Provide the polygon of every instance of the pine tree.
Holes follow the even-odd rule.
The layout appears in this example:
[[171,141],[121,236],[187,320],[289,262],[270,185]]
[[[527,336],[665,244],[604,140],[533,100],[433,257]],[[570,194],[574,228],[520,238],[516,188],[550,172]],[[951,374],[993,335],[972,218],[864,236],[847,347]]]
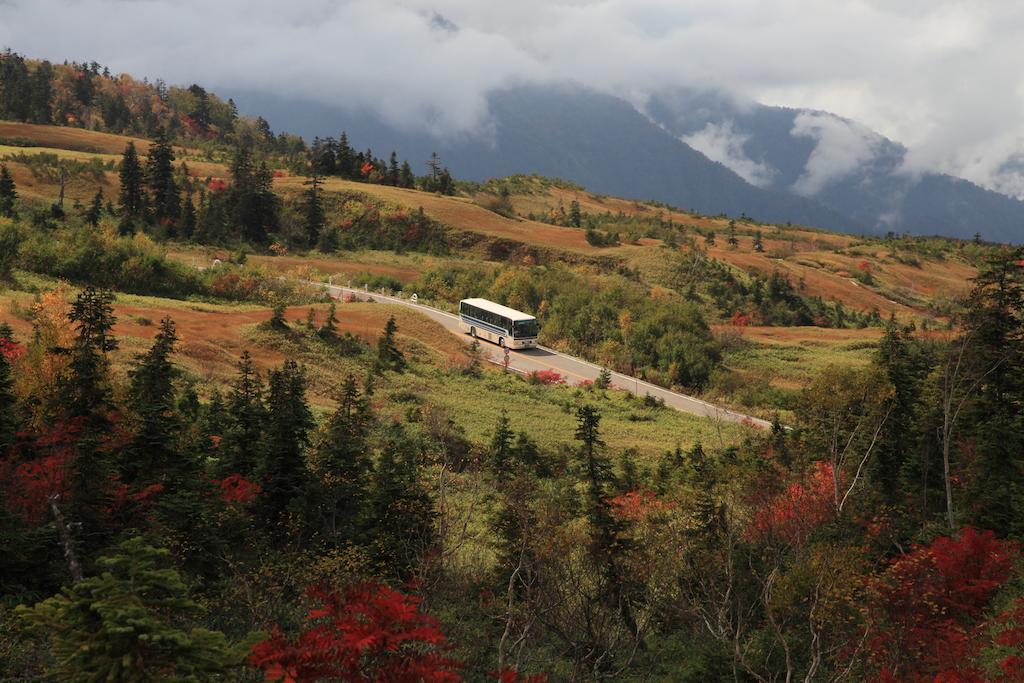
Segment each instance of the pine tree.
[[127,233],[133,232],[135,222],[141,219],[145,212],[145,200],[143,188],[144,178],[144,173],[133,142],[129,142],[123,154],[119,172],[120,186],[120,195],[119,200],[122,217],[121,233]]
[[223,633],[185,625],[201,611],[188,596],[188,590],[177,571],[167,567],[169,551],[149,546],[139,537],[119,543],[114,553],[100,558],[97,563],[103,573],[82,580],[30,608],[22,606],[17,609],[18,616],[28,629],[47,641],[52,657],[48,674],[55,681],[146,681],[159,680],[191,681],[220,679],[230,669],[242,663],[247,647],[230,647]]
[[735,247],[739,245],[739,241],[736,235],[736,229],[735,220],[730,220],[728,226],[728,236],[727,241],[730,246]]
[[595,387],[602,390],[608,389],[611,385],[612,377],[610,370],[607,368],[602,367],[594,384]]
[[[18,425],[17,414],[17,401],[13,391],[12,368],[4,353],[0,352],[0,456],[6,456],[9,447],[13,444]],[[0,345],[9,340],[6,334],[0,331]]]
[[100,188],[94,196],[89,208],[84,217],[87,224],[95,228],[98,227],[103,211],[103,192]]
[[383,335],[379,339],[378,344],[377,363],[380,368],[388,370],[392,370],[400,372],[404,369],[406,364],[404,356],[395,343],[395,337],[397,330],[397,326],[394,316],[390,316],[386,324]]
[[6,165],[0,165],[0,216],[12,218],[16,215],[16,204],[18,197],[14,181]]
[[753,243],[753,247],[756,252],[763,252],[764,248],[762,240],[762,234],[760,230],[755,231],[755,235]]
[[177,231],[178,237],[184,240],[191,240],[196,232],[197,226],[197,215],[193,201],[191,187],[186,192],[182,199],[182,204],[179,212],[180,218]]
[[44,60],[37,65],[31,77],[30,92],[29,117],[33,123],[47,125],[53,122],[52,106],[54,71],[52,64]]
[[503,411],[498,421],[489,449],[489,463],[491,470],[499,481],[505,481],[512,477],[513,471],[513,442],[514,434],[510,426],[510,422],[506,411]]
[[404,188],[411,189],[415,188],[415,177],[408,161],[403,161],[399,174],[399,186]]
[[148,151],[146,165],[146,180],[151,196],[152,218],[157,223],[174,223],[179,215],[181,198],[179,188],[175,179],[173,163],[175,159],[173,148],[162,126],[157,131],[155,138]]
[[581,228],[582,220],[581,210],[579,202],[574,198],[570,204],[569,221],[572,226]]
[[400,179],[400,170],[396,152],[392,151],[390,155],[387,174],[387,184],[398,187]]
[[455,194],[455,186],[454,181],[447,168],[444,168],[439,177],[437,183],[437,191],[443,195],[450,196]]
[[312,457],[313,465],[325,490],[324,513],[325,530],[328,536],[338,543],[357,540],[363,531],[369,500],[369,476],[372,468],[368,455],[367,439],[373,418],[368,401],[359,393],[354,376],[349,375],[344,382],[337,409],[329,420]]
[[272,315],[266,324],[269,329],[277,331],[287,331],[290,329],[285,317],[285,307],[283,303],[276,303],[272,309]]
[[714,231],[709,231],[705,236],[705,243],[710,246],[715,245],[716,236]]
[[337,327],[338,319],[336,315],[336,304],[332,301],[329,305],[328,310],[328,314],[323,324],[318,331],[318,336],[325,341],[332,341],[337,339]]
[[263,491],[259,499],[261,512],[265,522],[272,526],[283,522],[286,514],[293,512],[303,516],[306,511],[307,501],[311,488],[304,457],[309,441],[309,433],[314,424],[305,394],[305,374],[294,360],[286,360],[281,369],[270,372],[266,423],[261,448],[260,459],[256,474]]
[[258,454],[258,446],[261,441],[266,418],[266,408],[263,398],[263,383],[248,351],[244,351],[238,364],[238,374],[227,402],[226,422],[221,431],[215,432],[222,435],[219,450],[218,472],[223,476],[237,473],[247,478],[251,478],[256,467]]
[[176,446],[181,428],[180,419],[175,409],[175,397],[174,382],[179,373],[171,359],[177,339],[174,322],[169,317],[162,319],[160,329],[149,351],[137,357],[135,367],[130,371],[131,383],[129,393],[131,404],[140,421],[127,450],[124,472],[127,481],[161,481],[167,490],[174,491],[179,487],[187,471],[181,452]]
[[69,316],[76,329],[76,337],[71,353],[70,369],[72,378],[65,384],[66,396],[65,405],[70,417],[101,417],[110,406],[109,367],[108,353],[116,349],[118,345],[112,331],[115,321],[112,305],[114,293],[98,290],[89,286],[78,295]]
[[397,421],[388,427],[374,474],[370,503],[369,543],[382,567],[400,579],[408,579],[419,558],[432,542],[434,512],[430,498],[419,481],[418,446]]
[[323,179],[316,174],[304,183],[308,189],[304,192],[303,214],[307,245],[312,247],[318,244],[322,232],[326,223],[326,217],[322,202],[320,189]]

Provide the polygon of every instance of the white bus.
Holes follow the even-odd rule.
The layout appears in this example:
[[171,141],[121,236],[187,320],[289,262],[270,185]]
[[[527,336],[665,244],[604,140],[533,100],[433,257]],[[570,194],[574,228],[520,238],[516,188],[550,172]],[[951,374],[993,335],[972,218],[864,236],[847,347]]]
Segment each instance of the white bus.
[[483,338],[507,348],[516,349],[536,347],[539,327],[535,317],[481,298],[473,298],[460,301],[460,328],[475,338]]

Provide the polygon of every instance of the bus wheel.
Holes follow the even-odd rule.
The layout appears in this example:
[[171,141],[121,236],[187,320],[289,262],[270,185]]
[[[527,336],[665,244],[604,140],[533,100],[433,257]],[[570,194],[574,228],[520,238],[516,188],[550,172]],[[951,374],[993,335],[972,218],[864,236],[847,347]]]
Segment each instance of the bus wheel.
[[476,336],[476,332],[475,327],[471,326],[469,332],[470,335],[475,339],[477,335]]
[[499,337],[498,343],[499,347],[505,348],[505,338],[503,337]]

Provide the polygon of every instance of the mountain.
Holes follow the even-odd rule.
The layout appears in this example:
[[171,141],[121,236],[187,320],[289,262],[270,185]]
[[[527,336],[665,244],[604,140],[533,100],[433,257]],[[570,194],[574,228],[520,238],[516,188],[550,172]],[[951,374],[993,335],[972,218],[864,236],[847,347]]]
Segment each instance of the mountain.
[[977,232],[994,241],[1018,242],[1024,239],[1024,202],[983,188],[962,179],[939,173],[912,173],[905,171],[906,148],[857,123],[826,112],[759,105],[709,91],[682,90],[655,96],[648,102],[644,112],[666,131],[736,171],[752,184],[779,192],[791,192],[818,201],[875,232],[891,231],[918,234],[939,234],[967,238]]
[[435,150],[457,178],[480,180],[517,173],[534,173],[574,180],[592,191],[666,202],[708,214],[746,214],[768,222],[790,222],[856,231],[864,227],[818,202],[789,193],[756,187],[722,164],[714,162],[659,127],[623,100],[579,88],[530,86],[497,91],[488,98],[492,122],[486,135],[439,139],[401,132],[385,125],[373,115],[285,101],[266,95],[232,93],[242,111],[258,111],[273,125],[308,137],[336,135],[344,128],[353,144],[370,146],[377,154],[396,149],[399,157],[425,160]]
[[821,111],[764,106],[708,91],[676,91],[652,97],[642,112],[623,100],[575,86],[523,86],[496,91],[489,96],[490,121],[484,132],[440,138],[389,126],[376,114],[250,92],[232,93],[241,110],[266,117],[276,129],[283,128],[308,138],[336,136],[344,129],[354,144],[371,147],[378,155],[396,149],[400,157],[425,160],[436,150],[456,177],[479,180],[515,173],[537,173],[571,179],[596,192],[662,201],[708,214],[749,215],[769,222],[790,222],[864,233],[906,232],[968,238],[979,232],[989,240],[1017,242],[1023,238],[1024,202],[947,175],[905,173],[906,148],[855,122]]

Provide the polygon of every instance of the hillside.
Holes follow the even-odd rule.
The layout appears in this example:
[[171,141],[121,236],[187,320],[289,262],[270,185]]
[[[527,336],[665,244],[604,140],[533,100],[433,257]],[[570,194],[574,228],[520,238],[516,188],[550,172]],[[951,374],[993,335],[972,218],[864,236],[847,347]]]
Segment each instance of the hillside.
[[[1024,658],[1024,523],[1017,505],[1024,498],[1024,250],[977,240],[846,234],[787,220],[769,223],[613,196],[562,178],[518,174],[478,181],[457,176],[438,159],[425,175],[341,136],[307,145],[240,116],[193,127],[200,94],[67,65],[57,81],[79,122],[100,127],[122,83],[141,94],[106,133],[73,126],[0,122],[0,676],[4,680],[224,680],[502,681],[932,680],[1013,681]],[[590,361],[561,366],[547,347],[523,352],[505,369],[500,351],[455,334],[399,300],[411,296],[449,312],[465,297],[484,297],[537,315],[541,345]],[[695,192],[739,184],[725,170],[693,166]],[[658,164],[694,157],[648,132],[646,153]],[[564,167],[585,167],[550,131],[532,149],[556,150]],[[659,386],[697,397],[702,417],[675,410]],[[36,91],[51,80],[39,62],[16,77]],[[617,105],[588,123],[633,116]],[[102,95],[74,90],[81,73]],[[366,298],[318,284],[359,286]],[[22,103],[3,90],[0,108]],[[795,212],[820,208],[796,199]]]
[[654,199],[708,214],[747,215],[766,222],[794,222],[837,230],[878,235],[890,232],[970,238],[978,231],[987,241],[1021,242],[1020,224],[1024,223],[1024,202],[940,173],[909,174],[900,170],[906,149],[860,125],[825,112],[768,107],[755,103],[739,103],[717,92],[666,92],[651,98],[641,112],[624,100],[571,86],[553,87],[515,87],[491,93],[488,100],[489,121],[487,129],[439,139],[390,127],[368,114],[304,101],[300,106],[265,93],[237,92],[236,99],[244,111],[260,113],[273,123],[309,137],[337,135],[342,129],[376,149],[397,149],[404,158],[426,160],[435,150],[458,177],[479,180],[519,173],[538,173],[574,181],[594,191],[642,200]]

